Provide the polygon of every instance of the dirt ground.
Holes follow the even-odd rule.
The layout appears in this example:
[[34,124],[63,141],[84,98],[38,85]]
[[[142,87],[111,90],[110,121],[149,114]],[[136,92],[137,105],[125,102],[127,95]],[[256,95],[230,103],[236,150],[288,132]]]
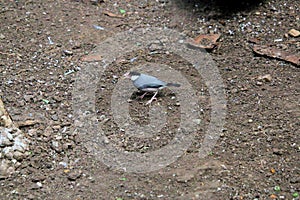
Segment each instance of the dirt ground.
[[[244,1],[186,1],[174,0],[140,1],[136,0],[112,1],[78,1],[72,0],[50,1],[24,1],[2,0],[0,4],[0,18],[1,22],[0,41],[0,95],[13,121],[19,123],[28,120],[35,120],[39,123],[20,127],[30,142],[27,155],[15,161],[14,172],[1,176],[0,199],[112,199],[116,200],[141,199],[299,199],[300,187],[300,120],[299,98],[300,90],[299,65],[290,62],[256,54],[252,50],[253,45],[268,45],[286,52],[299,53],[300,45],[299,37],[293,37],[287,33],[292,29],[300,29],[299,1],[290,0]],[[221,34],[218,45],[209,53],[216,63],[225,84],[227,103],[226,122],[221,135],[211,153],[203,159],[198,159],[198,149],[210,119],[210,96],[204,83],[192,68],[176,68],[189,78],[201,95],[201,124],[192,144],[184,154],[173,163],[166,167],[152,172],[142,173],[131,173],[112,169],[98,160],[87,149],[79,133],[75,130],[72,106],[72,94],[77,74],[85,67],[82,58],[90,53],[100,42],[121,32],[150,26],[170,28],[194,38],[200,34],[217,33]],[[175,67],[185,62],[171,55],[151,55],[146,50],[128,55],[112,64],[100,84],[96,84],[97,90],[97,117],[99,121],[104,120],[103,130],[113,145],[128,151],[145,153],[162,147],[170,141],[174,135],[172,131],[177,128],[179,107],[172,99],[173,94],[171,90],[164,90],[152,107],[160,103],[172,108],[168,115],[169,124],[156,138],[138,139],[119,133],[117,125],[112,121],[109,104],[111,92],[115,83],[130,63],[129,59],[135,56],[139,57],[138,62],[158,62]],[[145,101],[132,99],[130,113],[138,124],[148,123],[148,117],[143,114],[149,112],[149,107],[144,105]],[[103,11],[108,11],[119,16],[107,16]],[[1,153],[0,159],[5,159]]]

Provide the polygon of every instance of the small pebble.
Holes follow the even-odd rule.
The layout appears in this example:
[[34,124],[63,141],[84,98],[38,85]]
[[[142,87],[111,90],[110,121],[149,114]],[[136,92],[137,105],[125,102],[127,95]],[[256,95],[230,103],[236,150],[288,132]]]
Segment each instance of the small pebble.
[[64,50],[64,52],[63,50],[64,54],[68,56],[73,55],[73,52],[69,50]]
[[198,125],[202,124],[201,123],[201,119],[195,119],[194,122]]
[[39,188],[43,187],[42,186],[42,183],[40,182],[38,182],[36,183]]
[[59,165],[61,165],[66,168],[68,165],[66,162],[59,162]]
[[270,74],[265,74],[267,75],[259,76],[257,79],[260,81],[271,82],[272,78]]
[[107,144],[111,143],[110,142],[108,138],[106,136],[104,139],[104,143]]
[[53,127],[54,130],[58,130],[62,127],[60,125],[56,125],[54,126]]
[[24,156],[24,154],[18,151],[16,151],[13,153],[13,157],[17,160],[19,161],[23,160]]
[[51,118],[52,120],[57,121],[58,120],[58,116],[56,115],[52,115]]
[[256,85],[261,86],[263,83],[259,81],[258,82],[257,80]]
[[273,154],[280,155],[284,154],[283,153],[282,150],[281,150],[277,148],[273,148]]
[[81,171],[73,171],[68,174],[68,178],[70,181],[74,181],[79,178],[81,177],[82,173]]
[[28,194],[27,198],[30,199],[36,199],[36,197],[32,194]]

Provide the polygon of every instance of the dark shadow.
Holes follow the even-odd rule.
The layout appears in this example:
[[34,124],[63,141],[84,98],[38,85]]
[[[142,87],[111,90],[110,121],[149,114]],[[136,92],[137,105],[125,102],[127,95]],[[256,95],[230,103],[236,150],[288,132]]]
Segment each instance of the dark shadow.
[[233,15],[239,12],[245,14],[250,11],[254,10],[258,7],[263,5],[266,1],[267,0],[175,0],[172,2],[176,5],[175,6],[181,9],[183,9],[191,14],[196,15],[202,15],[203,17],[203,13],[208,19],[214,18],[212,19],[229,18]]

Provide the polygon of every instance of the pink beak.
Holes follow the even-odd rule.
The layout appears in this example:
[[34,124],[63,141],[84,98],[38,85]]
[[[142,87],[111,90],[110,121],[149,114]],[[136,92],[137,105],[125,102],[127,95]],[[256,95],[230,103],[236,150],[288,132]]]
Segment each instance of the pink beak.
[[130,79],[131,78],[129,74],[131,72],[128,72],[124,74],[124,78],[129,78]]

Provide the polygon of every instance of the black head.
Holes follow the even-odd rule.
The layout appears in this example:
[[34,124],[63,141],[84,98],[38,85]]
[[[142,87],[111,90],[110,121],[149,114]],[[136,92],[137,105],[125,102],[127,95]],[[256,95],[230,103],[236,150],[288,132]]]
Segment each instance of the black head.
[[128,74],[131,76],[140,76],[142,74],[140,73],[135,71],[132,71]]
[[128,72],[125,74],[124,75],[125,78],[129,78],[130,79],[135,76],[140,76],[141,74],[141,73],[134,71],[130,71],[132,72]]

